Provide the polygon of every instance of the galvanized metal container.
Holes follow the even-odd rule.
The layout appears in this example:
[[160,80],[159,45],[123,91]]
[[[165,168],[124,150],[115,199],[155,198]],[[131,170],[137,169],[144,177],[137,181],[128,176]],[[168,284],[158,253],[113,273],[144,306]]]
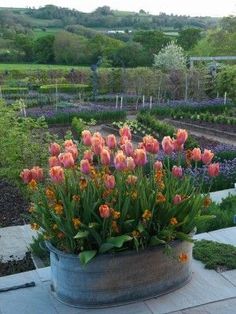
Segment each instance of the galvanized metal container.
[[[169,292],[179,288],[186,284],[191,279],[191,268],[192,244],[184,241],[174,241],[172,245],[172,252],[170,257],[166,254],[161,246],[138,251],[127,251],[115,254],[107,254],[99,255],[86,266],[81,266],[78,256],[59,251],[48,242],[46,244],[50,252],[52,279],[52,289],[56,297],[62,302],[72,306],[83,308],[93,308],[106,307],[130,303],[155,297]],[[178,261],[178,256],[184,251],[189,257],[186,263],[182,263]]]

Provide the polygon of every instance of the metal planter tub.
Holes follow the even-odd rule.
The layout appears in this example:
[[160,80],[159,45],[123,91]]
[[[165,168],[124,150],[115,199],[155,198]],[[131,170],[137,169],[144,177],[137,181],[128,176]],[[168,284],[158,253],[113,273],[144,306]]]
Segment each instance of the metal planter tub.
[[[52,289],[57,299],[69,305],[82,308],[96,308],[107,307],[130,303],[151,298],[165,294],[181,287],[188,283],[191,277],[191,268],[192,244],[184,241],[173,241],[171,256],[167,255],[161,246],[138,251],[126,251],[115,254],[105,254],[97,256],[90,263],[85,266],[81,266],[78,256],[59,251],[48,242],[46,244],[50,252],[50,256],[52,277]],[[188,260],[184,263],[178,262],[178,256],[184,251],[188,256]]]

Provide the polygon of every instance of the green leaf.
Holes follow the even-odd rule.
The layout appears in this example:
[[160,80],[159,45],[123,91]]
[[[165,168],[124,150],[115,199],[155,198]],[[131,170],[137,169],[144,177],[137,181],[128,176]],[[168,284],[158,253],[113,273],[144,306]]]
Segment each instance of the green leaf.
[[113,248],[114,248],[114,245],[111,243],[103,243],[100,248],[99,251],[99,253],[104,253],[108,251]]
[[89,234],[89,232],[87,231],[79,231],[74,237],[75,239],[79,239],[86,238]]
[[122,236],[113,237],[109,238],[107,242],[111,244],[113,244],[114,247],[121,248],[125,242],[130,241],[133,239],[133,238],[127,235],[120,235]]
[[137,228],[140,233],[143,233],[145,231],[144,227],[142,223],[139,223]]
[[176,235],[177,238],[183,241],[194,242],[194,240],[188,235],[182,232],[177,232]]
[[195,217],[194,221],[197,222],[205,221],[214,219],[217,217],[214,215],[200,215],[202,216]]
[[79,254],[79,258],[82,265],[85,265],[96,255],[97,251],[95,250],[91,250],[89,251],[84,251]]
[[152,236],[150,240],[150,245],[153,246],[161,244],[166,244],[166,241],[160,239],[156,236]]

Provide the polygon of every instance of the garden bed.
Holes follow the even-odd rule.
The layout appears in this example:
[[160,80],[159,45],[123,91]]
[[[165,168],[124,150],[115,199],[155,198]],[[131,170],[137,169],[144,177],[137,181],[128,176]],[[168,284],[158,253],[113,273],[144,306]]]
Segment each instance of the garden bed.
[[6,276],[10,275],[27,271],[34,270],[35,268],[35,266],[31,257],[31,253],[30,252],[26,252],[25,256],[21,259],[16,258],[5,262],[3,262],[0,260],[0,277],[2,276]]
[[4,227],[16,225],[22,225],[24,224],[28,221],[27,216],[28,215],[27,210],[29,206],[29,201],[25,200],[20,191],[17,187],[12,184],[11,184],[4,180],[0,180],[0,227]]

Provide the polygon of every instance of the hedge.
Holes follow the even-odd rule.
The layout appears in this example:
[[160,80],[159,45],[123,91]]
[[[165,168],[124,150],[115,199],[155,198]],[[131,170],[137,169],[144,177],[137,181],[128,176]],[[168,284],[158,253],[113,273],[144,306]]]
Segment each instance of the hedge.
[[28,93],[28,88],[26,87],[13,87],[3,86],[0,88],[3,95],[8,94],[23,94]]
[[48,85],[44,85],[40,86],[39,91],[39,92],[44,93],[55,93],[56,91],[56,90],[61,93],[72,93],[87,92],[91,91],[91,87],[89,85],[83,84],[52,84]]

